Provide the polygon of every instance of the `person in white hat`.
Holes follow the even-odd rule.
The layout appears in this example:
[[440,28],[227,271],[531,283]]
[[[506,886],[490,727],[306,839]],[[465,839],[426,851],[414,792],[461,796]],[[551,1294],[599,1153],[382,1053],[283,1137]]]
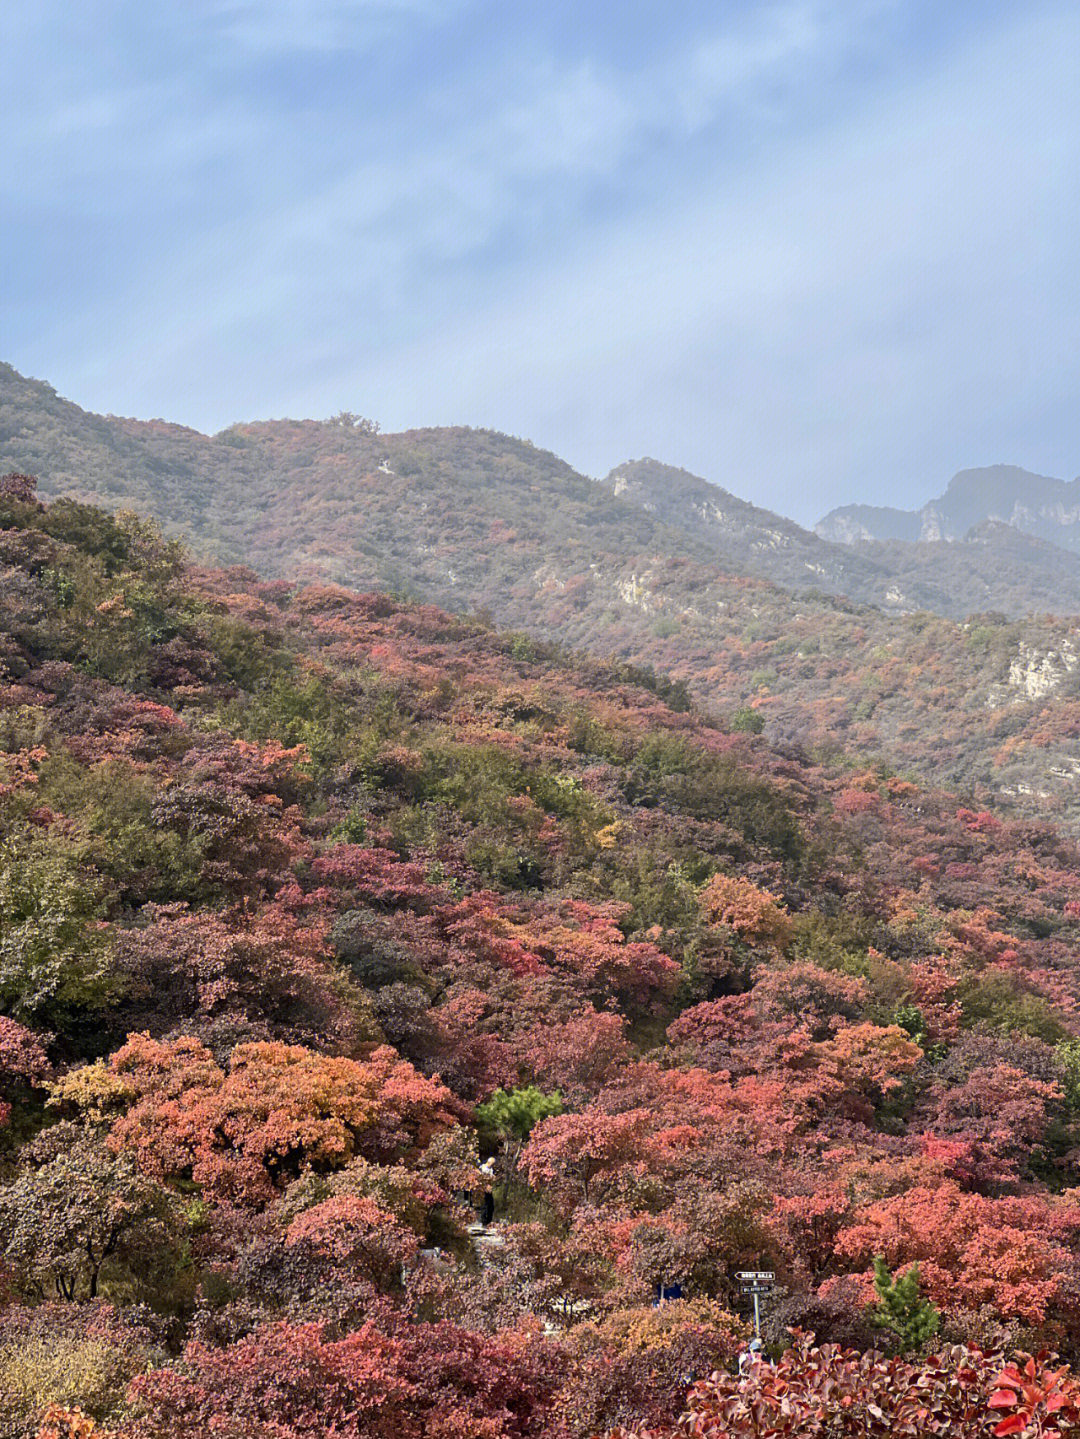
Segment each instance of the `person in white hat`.
[[740,1377],[746,1377],[756,1365],[764,1362],[763,1344],[760,1338],[755,1337],[750,1342],[747,1348],[739,1355],[738,1370]]

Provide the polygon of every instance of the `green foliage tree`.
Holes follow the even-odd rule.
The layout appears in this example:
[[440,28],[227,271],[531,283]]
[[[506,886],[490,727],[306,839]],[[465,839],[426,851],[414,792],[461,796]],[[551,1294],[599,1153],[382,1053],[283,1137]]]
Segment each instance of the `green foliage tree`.
[[525,1143],[534,1126],[542,1119],[563,1112],[562,1098],[558,1090],[546,1095],[538,1087],[530,1085],[507,1091],[500,1088],[493,1093],[490,1099],[478,1107],[476,1112],[479,1122],[496,1131],[504,1140]]
[[501,1139],[506,1156],[506,1165],[503,1189],[503,1204],[505,1205],[512,1175],[515,1171],[523,1148],[534,1126],[545,1118],[563,1113],[563,1100],[558,1090],[546,1094],[533,1084],[509,1090],[497,1089],[485,1103],[477,1107],[476,1116],[479,1124],[496,1132]]
[[110,939],[102,924],[104,905],[101,877],[82,863],[74,846],[52,835],[27,829],[10,834],[0,845],[0,1008],[24,1023],[42,1023],[62,1031],[73,1015],[102,1007],[108,992],[107,962]]
[[765,726],[764,716],[757,710],[749,706],[742,706],[735,710],[730,719],[730,729],[736,733],[761,734]]
[[1073,1038],[1060,1041],[1055,1047],[1057,1060],[1060,1066],[1060,1079],[1065,1105],[1070,1116],[1080,1115],[1080,1040]]
[[131,1157],[111,1154],[102,1136],[66,1121],[47,1129],[23,1149],[23,1169],[0,1193],[0,1252],[20,1288],[29,1296],[67,1300],[94,1299],[103,1293],[129,1299],[143,1297],[167,1281],[180,1258],[181,1223],[177,1204],[165,1190],[141,1174]]
[[920,1349],[938,1331],[940,1319],[937,1309],[920,1295],[918,1263],[913,1263],[905,1274],[894,1279],[883,1256],[874,1257],[874,1288],[879,1300],[873,1310],[873,1322],[879,1327],[890,1330],[897,1336],[901,1352]]

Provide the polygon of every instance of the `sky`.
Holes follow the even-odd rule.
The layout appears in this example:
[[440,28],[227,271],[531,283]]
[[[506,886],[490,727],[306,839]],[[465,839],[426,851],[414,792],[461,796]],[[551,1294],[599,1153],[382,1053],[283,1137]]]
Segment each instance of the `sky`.
[[1080,469],[1080,102],[1080,7],[1074,4],[865,0],[619,0],[181,0],[8,0],[0,9],[5,82],[0,91],[0,357],[92,411],[176,420],[211,433],[240,420],[360,412],[388,429],[466,423],[528,437],[593,476],[649,454],[808,524],[842,502],[922,505],[961,467],[1004,462],[1071,479]]

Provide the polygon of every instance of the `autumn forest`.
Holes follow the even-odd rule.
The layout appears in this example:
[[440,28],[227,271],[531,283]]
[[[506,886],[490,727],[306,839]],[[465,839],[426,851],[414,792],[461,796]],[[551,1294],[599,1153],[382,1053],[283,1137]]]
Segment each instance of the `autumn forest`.
[[[610,1435],[1048,1434],[1080,1425],[1080,1173],[1080,851],[1071,837],[1036,817],[999,812],[867,756],[769,737],[740,710],[698,706],[683,683],[629,660],[600,660],[531,634],[400,598],[198,565],[148,520],[38,493],[33,478],[13,473],[0,482],[0,1427],[4,1439],[579,1439]],[[739,1271],[775,1274],[762,1315],[762,1356],[738,1373],[753,1329]]]

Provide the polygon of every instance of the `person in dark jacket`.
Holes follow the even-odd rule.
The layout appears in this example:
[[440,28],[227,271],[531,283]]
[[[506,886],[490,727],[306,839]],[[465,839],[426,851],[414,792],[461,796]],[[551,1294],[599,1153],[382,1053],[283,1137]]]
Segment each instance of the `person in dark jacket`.
[[492,1223],[494,1216],[494,1206],[495,1158],[490,1156],[480,1167],[481,1184],[482,1188],[481,1223],[486,1227]]

